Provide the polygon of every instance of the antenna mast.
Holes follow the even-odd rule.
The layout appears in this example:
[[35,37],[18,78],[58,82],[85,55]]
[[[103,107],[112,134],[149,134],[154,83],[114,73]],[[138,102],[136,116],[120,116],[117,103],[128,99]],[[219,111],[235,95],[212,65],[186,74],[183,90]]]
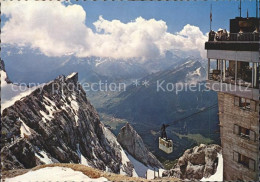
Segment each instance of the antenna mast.
[[258,0],[256,0],[256,18],[258,18]]
[[240,18],[241,16],[241,0],[240,0],[240,4],[239,9],[238,7],[240,14]]
[[211,30],[212,25],[212,5],[211,3],[210,16],[210,32],[212,29]]
[[260,1],[258,0],[257,0],[258,2],[258,11],[257,18],[259,18],[260,14]]

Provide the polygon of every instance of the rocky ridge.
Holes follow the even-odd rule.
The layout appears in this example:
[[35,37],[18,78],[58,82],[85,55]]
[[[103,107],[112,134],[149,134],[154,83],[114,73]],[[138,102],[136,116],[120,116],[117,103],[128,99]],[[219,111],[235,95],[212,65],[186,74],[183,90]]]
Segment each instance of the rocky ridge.
[[222,153],[221,147],[218,145],[213,144],[208,146],[203,144],[200,144],[202,145],[186,150],[184,153],[178,160],[178,161],[171,170],[165,171],[164,170],[163,177],[175,177],[184,180],[199,180],[203,178],[203,177],[207,178],[214,174],[215,174],[218,164],[218,153]]
[[86,97],[86,93],[78,82],[78,74],[74,73],[66,77],[61,76],[39,88],[35,90],[29,95],[18,100],[11,106],[3,110],[1,117],[2,125],[1,152],[2,170],[18,169],[23,168],[31,168],[41,164],[58,163],[78,163],[97,168],[104,171],[126,174],[130,176],[134,175],[135,171],[131,162],[127,159],[123,159],[124,152],[113,134],[107,137],[108,131],[100,121],[98,114],[95,109],[90,103]]
[[152,166],[158,168],[163,168],[163,166],[156,158],[146,147],[142,139],[139,135],[129,123],[126,123],[124,127],[122,127],[117,137],[118,142],[119,142],[124,149],[135,158],[147,166]]
[[[0,70],[3,70],[5,73],[5,64],[3,60],[1,58],[0,61]],[[8,77],[4,80],[8,83],[12,83],[9,79]],[[1,74],[1,76],[2,76],[2,75]]]

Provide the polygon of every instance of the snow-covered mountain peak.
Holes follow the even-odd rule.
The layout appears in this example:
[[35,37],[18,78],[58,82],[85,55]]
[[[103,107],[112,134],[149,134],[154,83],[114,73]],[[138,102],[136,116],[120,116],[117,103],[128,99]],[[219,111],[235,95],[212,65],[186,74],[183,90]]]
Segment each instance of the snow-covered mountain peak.
[[[32,91],[23,97],[18,99],[3,110],[2,119],[2,129],[3,133],[2,142],[4,146],[2,152],[4,156],[2,161],[5,169],[30,168],[41,164],[60,163],[79,163],[106,171],[132,176],[137,176],[146,174],[136,171],[140,169],[141,163],[134,159],[134,157],[124,151],[114,135],[101,123],[97,112],[86,97],[86,93],[78,82],[78,74],[75,72],[67,76],[60,76],[46,84]],[[136,170],[135,165],[139,166]],[[147,168],[143,167],[142,170]]]
[[22,85],[12,83],[9,79],[7,74],[5,70],[5,66],[3,61],[1,60],[0,66],[1,82],[1,113],[2,113],[4,109],[13,105],[16,101],[20,100],[25,97],[32,93],[32,92],[39,87],[36,86],[32,88],[28,88],[27,85],[21,84]]

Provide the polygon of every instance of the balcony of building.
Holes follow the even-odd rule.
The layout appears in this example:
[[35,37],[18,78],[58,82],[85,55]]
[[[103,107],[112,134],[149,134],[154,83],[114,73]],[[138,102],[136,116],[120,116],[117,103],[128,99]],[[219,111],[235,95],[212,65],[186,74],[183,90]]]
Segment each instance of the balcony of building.
[[252,32],[244,32],[234,33],[230,33],[225,30],[220,30],[216,32],[212,31],[209,34],[208,40],[205,44],[205,49],[210,50],[224,50],[243,51],[259,51],[259,33],[258,31]]
[[[258,79],[259,81],[259,62],[248,62],[240,61],[226,60],[212,59],[208,59],[208,82],[211,83],[211,88],[213,90],[226,92],[234,94],[237,94],[242,97],[246,95],[251,97],[249,98],[253,99],[257,99],[259,84]],[[212,88],[212,83],[220,83],[214,88]],[[221,90],[216,90],[216,88],[219,89],[223,89]],[[222,87],[225,86],[224,88]]]
[[259,86],[258,80],[257,78],[259,67],[259,63],[257,62],[251,62],[235,61],[229,60],[231,61],[225,60],[219,60],[209,59],[209,67],[208,80],[212,80],[220,82],[225,83],[236,85],[238,85],[251,88],[258,88]]
[[239,41],[246,41],[250,42],[259,41],[259,34],[258,30],[256,30],[253,32],[241,32],[243,31],[236,33],[230,33],[228,32],[224,29],[220,29],[216,32],[212,31],[210,31],[208,39],[209,42],[221,42],[228,41],[226,42]]
[[205,44],[205,49],[210,50],[220,50],[241,51],[259,51],[259,31],[260,19],[256,17],[247,17],[245,18],[241,17],[237,17],[234,19],[230,19],[230,25],[229,32],[225,29],[220,29],[217,31],[210,30],[208,37],[208,41]]

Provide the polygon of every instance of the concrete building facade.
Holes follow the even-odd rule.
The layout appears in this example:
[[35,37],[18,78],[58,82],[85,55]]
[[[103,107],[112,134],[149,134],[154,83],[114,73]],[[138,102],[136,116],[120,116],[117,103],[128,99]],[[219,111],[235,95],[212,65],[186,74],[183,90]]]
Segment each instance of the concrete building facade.
[[259,90],[259,69],[260,65],[259,56],[259,18],[246,18],[239,17],[230,20],[230,34],[225,30],[220,30],[217,32],[211,31],[209,34],[209,40],[204,44],[207,51],[208,65],[208,79],[207,83],[209,88],[218,92],[218,97],[219,119],[221,143],[223,149],[224,171],[224,180],[258,181],[259,175]]

